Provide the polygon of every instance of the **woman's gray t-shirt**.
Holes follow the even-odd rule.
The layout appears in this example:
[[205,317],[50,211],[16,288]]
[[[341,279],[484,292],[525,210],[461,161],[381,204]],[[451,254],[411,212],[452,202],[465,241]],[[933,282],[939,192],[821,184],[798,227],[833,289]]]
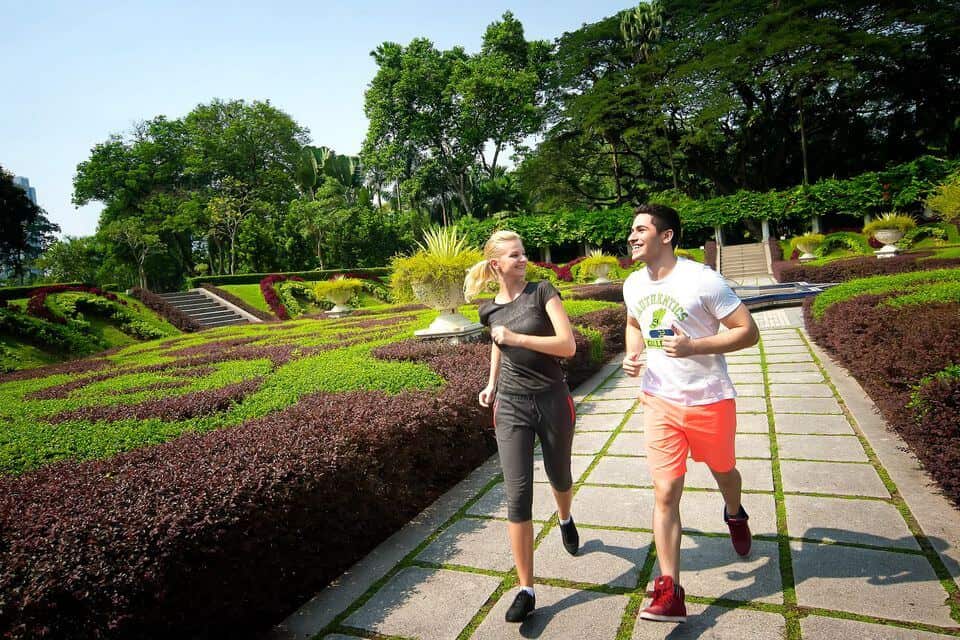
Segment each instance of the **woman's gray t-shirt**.
[[[546,304],[552,297],[561,295],[548,280],[537,283],[527,283],[522,293],[512,302],[501,304],[491,300],[483,302],[479,308],[480,321],[485,326],[491,327],[502,326],[517,333],[536,336],[555,336],[556,332],[545,309]],[[497,385],[498,393],[531,394],[545,391],[564,381],[564,372],[557,357],[520,347],[499,345],[502,356]]]

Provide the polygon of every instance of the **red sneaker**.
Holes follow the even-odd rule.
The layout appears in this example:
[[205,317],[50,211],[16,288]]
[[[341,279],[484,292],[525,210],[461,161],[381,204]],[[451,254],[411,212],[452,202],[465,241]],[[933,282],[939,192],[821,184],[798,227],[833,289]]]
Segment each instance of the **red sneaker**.
[[752,539],[750,529],[748,523],[749,516],[741,505],[737,515],[732,517],[727,514],[726,507],[723,508],[723,517],[729,529],[732,543],[734,548],[738,555],[742,556],[746,556],[750,553]]
[[671,576],[659,576],[654,583],[653,598],[651,604],[640,612],[639,617],[648,620],[671,622],[686,622],[686,610],[684,600],[684,591],[682,587],[675,585]]

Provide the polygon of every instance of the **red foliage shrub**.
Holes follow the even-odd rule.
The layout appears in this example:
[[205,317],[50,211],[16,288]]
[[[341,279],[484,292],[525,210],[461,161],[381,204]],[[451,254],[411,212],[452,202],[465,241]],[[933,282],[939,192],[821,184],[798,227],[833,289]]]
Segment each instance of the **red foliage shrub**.
[[[894,308],[879,304],[881,296],[865,295],[831,305],[818,322],[811,317],[812,298],[804,301],[804,314],[810,335],[849,370],[874,401],[887,421],[911,447],[925,467],[955,503],[960,505],[960,445],[956,407],[956,388],[932,388],[928,392],[935,410],[923,415],[909,406],[912,388],[922,379],[960,360],[960,310],[956,304],[924,305],[920,313],[917,307]],[[883,358],[869,356],[883,353]]]
[[17,371],[4,374],[0,374],[0,382],[6,382],[22,380],[27,380],[59,374],[73,375],[98,370],[116,364],[112,361],[101,358],[90,358],[81,360],[76,360],[54,365]]
[[290,318],[287,310],[280,300],[274,286],[278,282],[289,280],[296,281],[304,281],[303,277],[295,276],[288,276],[281,274],[271,274],[262,279],[259,286],[266,302],[279,320],[289,320]]
[[185,420],[196,417],[222,412],[259,388],[263,381],[261,376],[219,388],[194,392],[176,396],[170,396],[135,404],[126,404],[90,406],[58,413],[48,418],[49,423],[56,424],[70,420],[103,421],[111,422],[128,419],[145,420],[151,418],[158,418],[165,421]]
[[594,284],[578,285],[571,288],[565,295],[570,299],[588,299],[615,302],[623,302],[623,283],[611,283],[607,284]]
[[774,277],[780,282],[807,282],[816,283],[841,282],[858,278],[915,271],[960,267],[960,258],[923,259],[931,252],[918,252],[885,259],[868,256],[836,260],[821,266],[804,265],[793,263],[777,262],[773,264]]
[[782,248],[779,242],[774,238],[769,238],[767,241],[771,256],[771,262],[782,261],[783,259],[783,253]]
[[46,298],[50,295],[67,292],[81,292],[88,293],[102,297],[125,306],[127,302],[119,298],[115,294],[103,291],[97,287],[81,285],[54,285],[35,289],[31,292],[27,305],[27,313],[32,316],[64,325],[66,319],[53,314],[46,306]]
[[149,290],[137,287],[130,290],[130,294],[141,302],[147,307],[157,313],[171,324],[182,331],[189,332],[194,332],[200,330],[201,326],[192,318]]
[[252,306],[242,299],[227,291],[207,283],[202,283],[200,286],[205,289],[224,300],[242,309],[257,318],[266,322],[272,322],[278,320],[274,316]]
[[[377,348],[377,357],[424,362],[445,378],[446,384],[437,391],[318,393],[307,396],[292,406],[233,428],[195,434],[98,461],[58,463],[18,477],[0,477],[0,632],[3,637],[100,638],[248,637],[286,615],[292,603],[301,603],[425,507],[494,452],[490,410],[479,407],[475,395],[486,384],[490,344],[456,345],[410,341]],[[600,327],[611,325],[620,310],[594,312]]]

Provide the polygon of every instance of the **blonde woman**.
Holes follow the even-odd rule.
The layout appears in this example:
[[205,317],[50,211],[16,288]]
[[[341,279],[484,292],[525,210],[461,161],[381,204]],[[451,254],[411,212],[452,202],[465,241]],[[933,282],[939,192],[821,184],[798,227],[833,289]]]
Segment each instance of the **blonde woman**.
[[497,231],[485,244],[483,260],[472,267],[465,278],[465,294],[468,300],[474,298],[489,282],[497,281],[499,289],[494,299],[482,302],[479,309],[480,321],[490,329],[493,340],[488,384],[479,394],[479,403],[485,407],[494,405],[494,423],[508,506],[508,533],[521,589],[506,613],[507,622],[520,622],[536,607],[533,580],[533,544],[532,505],[534,440],[539,437],[546,472],[554,493],[563,545],[574,556],[579,548],[579,537],[570,512],[572,497],[571,453],[575,418],[574,407],[559,360],[573,356],[576,349],[572,328],[558,291],[547,281],[531,284],[525,280],[527,260],[521,238],[512,231]]

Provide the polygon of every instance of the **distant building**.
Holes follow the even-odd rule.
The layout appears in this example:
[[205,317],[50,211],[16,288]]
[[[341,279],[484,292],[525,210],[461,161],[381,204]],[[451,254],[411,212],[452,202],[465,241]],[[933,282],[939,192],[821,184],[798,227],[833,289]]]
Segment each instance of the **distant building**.
[[21,176],[14,176],[13,183],[24,191],[25,191],[29,199],[37,206],[38,204],[36,189],[30,186],[29,179]]

